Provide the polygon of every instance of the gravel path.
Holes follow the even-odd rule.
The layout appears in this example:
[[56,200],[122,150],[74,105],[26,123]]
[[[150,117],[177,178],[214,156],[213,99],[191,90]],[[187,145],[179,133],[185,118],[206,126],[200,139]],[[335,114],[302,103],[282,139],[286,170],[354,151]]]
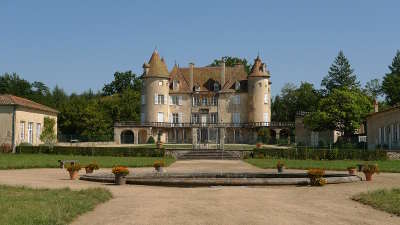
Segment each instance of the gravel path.
[[[300,224],[349,224],[353,225],[362,224],[375,224],[379,225],[394,224],[400,224],[400,218],[374,209],[350,200],[351,196],[360,192],[382,188],[400,187],[400,174],[383,173],[375,176],[373,182],[359,182],[346,184],[328,185],[324,187],[309,187],[279,186],[257,187],[231,187],[189,188],[140,186],[131,185],[120,186],[82,181],[69,181],[67,171],[59,169],[26,169],[22,170],[6,170],[0,171],[0,183],[3,184],[53,188],[68,187],[75,189],[94,187],[108,187],[115,197],[110,202],[97,206],[95,210],[77,218],[72,224],[76,225],[81,224],[89,225],[114,224],[122,225],[127,224],[241,224],[272,224],[276,225],[285,224],[291,225]],[[196,171],[200,172],[219,171],[264,171],[241,161],[178,161],[166,169],[171,172]],[[139,173],[152,171],[152,168],[136,168],[131,171]],[[111,171],[108,169],[101,172]]]

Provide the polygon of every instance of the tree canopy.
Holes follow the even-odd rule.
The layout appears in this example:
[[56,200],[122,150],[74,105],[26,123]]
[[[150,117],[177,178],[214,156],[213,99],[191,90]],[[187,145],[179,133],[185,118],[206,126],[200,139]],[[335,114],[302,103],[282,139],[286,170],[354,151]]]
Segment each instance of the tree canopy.
[[387,74],[385,76],[382,83],[382,91],[386,96],[386,100],[389,105],[393,106],[400,103],[400,52],[398,49],[391,65],[389,67],[390,72]]
[[248,62],[247,59],[243,58],[228,56],[224,56],[220,58],[222,59],[216,59],[209,65],[207,66],[217,66],[221,64],[221,62],[225,62],[225,65],[228,66],[232,67],[238,64],[242,64],[244,67],[247,73],[249,73],[251,68],[251,66]]

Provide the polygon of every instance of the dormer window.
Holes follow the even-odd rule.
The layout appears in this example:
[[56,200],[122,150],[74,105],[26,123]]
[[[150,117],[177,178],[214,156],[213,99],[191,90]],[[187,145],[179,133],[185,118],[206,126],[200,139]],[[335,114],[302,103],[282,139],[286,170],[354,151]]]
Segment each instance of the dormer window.
[[194,91],[199,92],[200,90],[200,86],[199,85],[195,85],[194,87]]
[[179,90],[179,81],[177,80],[173,80],[172,85],[173,83],[173,90]]
[[220,89],[219,85],[216,81],[214,84],[214,91],[219,91]]
[[235,90],[238,91],[240,90],[240,83],[241,82],[237,81],[235,83]]

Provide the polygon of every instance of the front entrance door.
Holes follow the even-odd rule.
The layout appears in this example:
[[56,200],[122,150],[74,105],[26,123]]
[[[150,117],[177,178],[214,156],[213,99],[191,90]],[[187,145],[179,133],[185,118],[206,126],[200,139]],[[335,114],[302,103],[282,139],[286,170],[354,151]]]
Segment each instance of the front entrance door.
[[208,130],[207,128],[204,128],[200,129],[200,143],[208,143]]

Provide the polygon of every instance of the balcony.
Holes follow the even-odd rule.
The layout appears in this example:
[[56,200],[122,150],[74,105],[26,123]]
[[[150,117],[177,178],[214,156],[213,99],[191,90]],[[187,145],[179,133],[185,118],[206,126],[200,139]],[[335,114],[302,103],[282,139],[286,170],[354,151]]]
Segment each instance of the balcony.
[[140,123],[142,122],[124,121],[114,123],[114,127],[146,127],[169,128],[197,128],[201,127],[218,128],[255,128],[259,127],[282,128],[294,128],[296,123],[292,122],[265,122],[243,123],[180,123],[158,122],[148,122]]

